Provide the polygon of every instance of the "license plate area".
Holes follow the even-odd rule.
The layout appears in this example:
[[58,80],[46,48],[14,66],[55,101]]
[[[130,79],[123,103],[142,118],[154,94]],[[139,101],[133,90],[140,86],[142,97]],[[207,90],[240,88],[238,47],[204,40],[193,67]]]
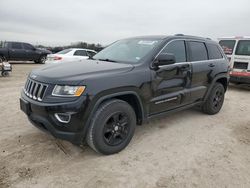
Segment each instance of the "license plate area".
[[25,114],[30,115],[31,112],[30,103],[22,99],[20,99],[20,108]]

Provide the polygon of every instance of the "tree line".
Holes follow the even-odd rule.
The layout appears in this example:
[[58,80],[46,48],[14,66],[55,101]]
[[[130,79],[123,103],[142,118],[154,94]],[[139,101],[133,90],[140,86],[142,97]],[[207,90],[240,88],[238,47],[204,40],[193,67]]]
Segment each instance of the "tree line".
[[55,53],[68,48],[81,48],[90,49],[94,50],[98,52],[101,51],[104,47],[102,45],[98,43],[98,44],[83,42],[75,42],[77,43],[73,43],[69,45],[61,46],[49,47],[51,46],[38,45],[35,47],[40,48],[44,48],[49,50],[53,53]]

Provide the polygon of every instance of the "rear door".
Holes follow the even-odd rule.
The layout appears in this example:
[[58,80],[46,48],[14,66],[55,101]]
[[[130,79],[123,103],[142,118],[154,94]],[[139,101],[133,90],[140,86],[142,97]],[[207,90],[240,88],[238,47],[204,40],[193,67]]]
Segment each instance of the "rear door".
[[190,88],[191,96],[191,102],[195,102],[201,100],[205,94],[209,85],[212,80],[214,76],[214,69],[218,66],[215,62],[215,60],[209,60],[207,46],[206,48],[205,42],[201,41],[189,41],[187,42],[188,52],[188,58],[191,63],[192,68],[192,72],[191,89]]
[[175,55],[176,63],[174,64],[160,66],[157,70],[151,70],[152,76],[152,92],[153,96],[150,102],[150,116],[155,114],[173,109],[183,105],[187,104],[189,100],[190,94],[189,90],[191,81],[191,67],[189,62],[187,62],[186,49],[185,40],[173,40],[166,45],[160,53],[169,53]]
[[22,43],[16,42],[13,42],[9,43],[9,60],[25,60],[25,52],[22,46]]

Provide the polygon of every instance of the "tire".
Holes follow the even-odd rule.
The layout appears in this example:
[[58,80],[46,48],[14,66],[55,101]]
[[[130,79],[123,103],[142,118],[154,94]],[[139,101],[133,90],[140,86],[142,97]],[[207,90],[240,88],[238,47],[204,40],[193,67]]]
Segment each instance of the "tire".
[[87,142],[90,147],[97,152],[103,154],[108,155],[120,152],[122,150],[127,146],[133,137],[136,125],[136,117],[135,113],[133,109],[127,102],[117,99],[113,99],[105,102],[100,106],[94,114],[92,119],[90,125],[87,136]]
[[216,82],[211,91],[206,101],[205,102],[202,107],[202,111],[207,114],[212,115],[217,114],[220,110],[222,107],[224,100],[225,89],[224,88],[222,84]]
[[0,63],[4,62],[6,59],[5,57],[1,56],[0,57]]
[[5,71],[4,71],[0,74],[4,77],[9,76],[9,72]]
[[46,57],[46,55],[42,55],[39,59],[38,61],[34,61],[35,63],[44,64],[46,60],[47,55]]

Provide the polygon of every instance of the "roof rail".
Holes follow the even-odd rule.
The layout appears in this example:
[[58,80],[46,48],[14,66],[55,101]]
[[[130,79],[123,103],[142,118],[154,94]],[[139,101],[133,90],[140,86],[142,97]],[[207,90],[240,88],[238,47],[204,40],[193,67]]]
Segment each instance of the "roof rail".
[[176,34],[173,36],[184,36],[184,34]]

